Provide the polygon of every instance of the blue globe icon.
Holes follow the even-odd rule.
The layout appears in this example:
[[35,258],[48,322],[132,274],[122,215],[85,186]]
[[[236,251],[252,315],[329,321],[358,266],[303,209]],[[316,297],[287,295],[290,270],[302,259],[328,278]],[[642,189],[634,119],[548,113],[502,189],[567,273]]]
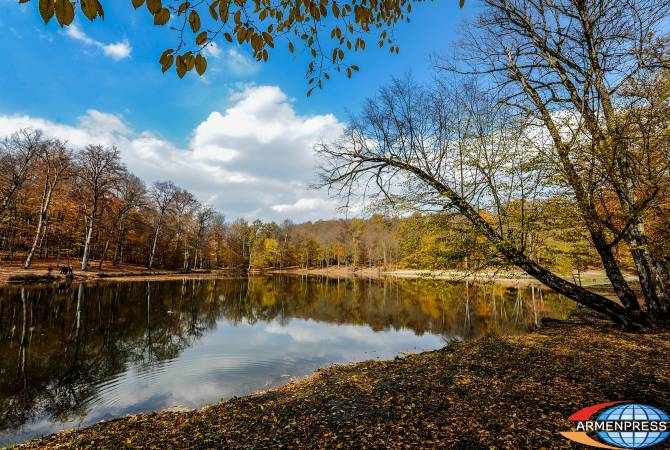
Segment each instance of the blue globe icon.
[[[670,431],[661,432],[641,431],[624,432],[614,431],[599,431],[597,433],[600,438],[609,444],[624,448],[643,448],[658,444],[666,440],[670,435]],[[597,417],[597,421],[640,420],[670,420],[668,414],[657,408],[648,405],[633,403],[635,404],[623,404],[614,406],[605,410]]]

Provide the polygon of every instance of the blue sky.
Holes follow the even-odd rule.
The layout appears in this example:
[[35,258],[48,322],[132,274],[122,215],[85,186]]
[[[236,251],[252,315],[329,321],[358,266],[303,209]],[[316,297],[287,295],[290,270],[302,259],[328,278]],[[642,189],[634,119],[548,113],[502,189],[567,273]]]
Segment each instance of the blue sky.
[[[411,71],[419,80],[432,78],[429,55],[447,48],[456,37],[463,18],[474,13],[475,1],[466,2],[466,9],[459,9],[457,1],[416,3],[411,23],[399,27],[400,55],[393,55],[372,45],[352,59],[362,70],[351,79],[338,75],[307,99],[304,75],[308,60],[290,55],[282,41],[266,63],[257,63],[241,48],[220,41],[220,57],[210,59],[205,80],[192,73],[181,80],[171,71],[163,75],[157,62],[162,50],[174,45],[176,37],[167,27],[154,27],[147,9],[133,10],[130,1],[105,1],[106,17],[104,21],[89,22],[78,15],[72,29],[62,29],[54,20],[45,25],[38,14],[36,0],[20,5],[13,0],[0,0],[4,7],[0,22],[0,50],[6,70],[0,71],[0,114],[6,121],[0,132],[6,134],[20,122],[7,120],[19,116],[32,126],[59,127],[58,136],[68,139],[73,145],[83,145],[82,128],[95,139],[99,129],[106,129],[110,142],[116,144],[132,142],[135,148],[139,137],[150,135],[172,151],[175,167],[170,171],[162,171],[160,166],[144,160],[144,165],[132,162],[147,150],[143,148],[122,151],[129,167],[148,182],[178,174],[179,151],[195,154],[196,131],[217,111],[226,120],[226,111],[248,97],[270,92],[260,88],[273,87],[274,97],[264,96],[272,114],[290,113],[300,124],[309,124],[309,118],[324,117],[323,130],[329,132],[347,120],[347,110],[357,110],[364,99],[392,77]],[[322,194],[308,195],[306,175],[298,172],[275,181],[302,186],[293,194],[286,192],[272,199],[258,191],[248,205],[216,193],[222,186],[207,188],[198,174],[190,178],[183,175],[176,180],[231,216],[257,216],[279,220],[293,214],[298,221],[333,215],[328,210],[313,207]],[[225,170],[216,176],[238,177],[237,194],[243,193],[245,187],[264,190],[263,183],[248,184],[248,180],[259,178],[250,162],[240,171]],[[266,144],[259,154],[277,151],[272,141],[256,136],[249,145]],[[297,204],[302,199],[308,213],[287,209],[282,213],[272,206]],[[245,153],[245,141],[237,135],[237,154]],[[311,130],[312,135],[300,143],[309,147],[308,140],[318,138],[319,130]],[[101,124],[101,116],[91,116],[90,110],[107,116]],[[216,156],[216,160],[225,162],[234,159]],[[211,162],[214,149],[210,148],[207,158]],[[257,126],[272,126],[263,120]],[[235,117],[241,121],[248,111]],[[258,157],[256,163],[262,165],[264,158]],[[256,114],[261,107],[250,107]]]

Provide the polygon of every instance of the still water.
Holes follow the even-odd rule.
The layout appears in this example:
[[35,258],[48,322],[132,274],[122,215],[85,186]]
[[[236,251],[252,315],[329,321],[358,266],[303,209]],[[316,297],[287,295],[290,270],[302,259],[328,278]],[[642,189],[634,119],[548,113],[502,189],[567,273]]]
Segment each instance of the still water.
[[199,280],[118,282],[54,286],[12,287],[0,289],[0,447],[67,428],[83,426],[108,418],[171,407],[195,407],[288,382],[326,365],[378,358],[386,359],[405,352],[419,352],[439,348],[452,339],[472,339],[487,333],[512,334],[522,333],[545,317],[565,317],[572,303],[545,289],[429,280],[386,279],[376,280],[280,276]]

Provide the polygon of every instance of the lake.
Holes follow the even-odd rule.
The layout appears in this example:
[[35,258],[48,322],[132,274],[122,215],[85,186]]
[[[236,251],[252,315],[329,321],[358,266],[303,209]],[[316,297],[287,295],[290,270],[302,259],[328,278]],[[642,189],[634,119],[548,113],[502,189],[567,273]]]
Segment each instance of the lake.
[[387,359],[408,352],[420,352],[440,348],[450,341],[475,338],[492,332],[504,335],[524,333],[544,317],[563,318],[574,304],[545,288],[418,279],[341,279],[314,277],[260,276],[256,277],[165,281],[110,282],[37,286],[11,286],[0,289],[0,445],[7,445],[59,430],[88,425],[104,419],[165,408],[183,407],[192,408],[286,383],[328,365],[372,359]]

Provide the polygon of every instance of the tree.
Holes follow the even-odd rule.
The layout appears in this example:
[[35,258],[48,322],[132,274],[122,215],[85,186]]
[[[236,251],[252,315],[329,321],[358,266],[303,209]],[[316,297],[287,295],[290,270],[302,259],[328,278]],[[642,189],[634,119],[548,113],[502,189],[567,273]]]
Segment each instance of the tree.
[[[118,201],[115,208],[114,215],[114,222],[112,225],[112,232],[116,231],[117,241],[113,259],[113,265],[118,265],[122,258],[126,231],[126,224],[128,217],[132,211],[142,206],[146,206],[146,198],[147,190],[143,181],[131,173],[125,172],[119,181],[117,191]],[[100,269],[102,266],[109,241],[108,239],[99,264]]]
[[121,162],[119,151],[114,147],[106,147],[99,145],[88,145],[76,156],[77,168],[77,178],[83,190],[84,203],[83,208],[87,226],[85,236],[84,249],[81,266],[83,271],[88,269],[92,237],[94,228],[96,227],[105,197],[115,188],[125,170]]
[[178,189],[171,181],[160,181],[154,183],[150,191],[150,197],[156,210],[156,216],[154,220],[154,229],[151,237],[150,250],[147,266],[148,269],[152,269],[153,265],[156,248],[160,231],[166,214],[173,205],[174,199]]
[[[482,175],[477,160],[465,171],[468,184],[478,187],[464,197],[459,192],[460,180],[454,178],[454,169],[460,162],[458,157],[462,132],[454,132],[453,127],[460,124],[449,124],[448,110],[435,108],[440,103],[434,100],[438,94],[407,79],[392,83],[366,104],[363,113],[353,119],[340,140],[334,143],[322,143],[317,147],[321,160],[321,176],[323,185],[334,189],[335,195],[349,195],[364,186],[376,186],[381,196],[389,201],[397,199],[417,209],[440,209],[457,212],[469,221],[480,234],[486,237],[501,255],[509,262],[556,291],[623,324],[631,325],[640,321],[634,312],[600,295],[562,278],[532,259],[521,242],[515,239],[513,233],[501,233],[483,210],[477,208],[476,199],[482,197],[495,198],[502,190],[480,181]],[[492,116],[491,121],[507,125],[504,134],[508,136],[519,136],[518,128],[525,125],[510,115],[502,115],[502,121]],[[473,148],[479,140],[488,138],[489,131],[475,129],[475,134],[465,138],[464,146]],[[471,114],[497,115],[501,108],[472,109]],[[511,140],[491,141],[491,146],[497,146],[504,150]]]
[[206,205],[201,204],[197,208],[195,216],[196,231],[195,238],[195,243],[194,267],[198,267],[198,259],[200,256],[200,263],[199,267],[202,268],[203,253],[204,253],[203,247],[207,231],[211,224],[215,216],[215,212],[214,209]]
[[44,227],[52,200],[54,191],[56,187],[64,178],[68,176],[71,169],[72,161],[72,156],[70,151],[66,146],[64,142],[56,140],[50,140],[41,145],[38,153],[39,163],[39,170],[43,177],[43,187],[39,212],[37,227],[34,240],[32,246],[28,252],[24,265],[26,269],[30,267],[32,262],[33,257],[42,237]]
[[31,164],[42,149],[45,144],[42,132],[38,130],[27,129],[23,129],[0,141],[0,196],[0,214],[1,216],[10,204],[17,192],[24,184],[28,175]]
[[[188,221],[194,210],[198,208],[199,204],[194,195],[185,189],[177,189],[173,196],[172,205],[172,209],[175,220],[175,266],[178,266],[178,261],[182,254],[182,237],[184,225]],[[187,269],[188,261],[188,248],[184,252],[182,265],[183,269]]]
[[485,10],[460,45],[459,64],[446,62],[442,65],[448,70],[487,76],[497,91],[505,92],[500,102],[513,106],[536,121],[537,138],[546,138],[545,155],[553,161],[563,181],[573,194],[591,238],[618,297],[627,310],[639,312],[640,306],[635,294],[624,278],[614,253],[615,246],[622,240],[628,244],[638,273],[648,315],[661,319],[670,317],[670,267],[650,252],[644,224],[645,214],[657,201],[662,181],[669,176],[667,158],[667,130],[670,125],[670,116],[658,112],[667,109],[667,102],[650,102],[648,95],[631,95],[631,89],[643,85],[670,67],[667,39],[663,28],[670,9],[670,3],[651,0],[600,1],[566,0],[484,0]]
[[[207,68],[205,49],[217,45],[217,39],[249,47],[257,61],[267,61],[276,41],[283,40],[293,54],[301,51],[310,58],[306,75],[309,85],[308,95],[317,87],[321,88],[324,80],[328,80],[333,72],[345,72],[349,78],[359,67],[346,61],[346,53],[364,51],[368,42],[372,41],[380,47],[386,45],[391,53],[400,52],[394,31],[397,25],[407,20],[414,4],[409,0],[400,0],[392,2],[367,2],[324,0],[317,2],[286,1],[274,3],[257,0],[191,2],[179,0],[131,0],[136,10],[144,5],[158,27],[169,23],[178,36],[176,45],[162,52],[159,62],[164,73],[174,65],[179,78],[195,68],[201,76]],[[38,0],[38,10],[44,21],[48,22],[54,17],[62,27],[69,25],[74,21],[76,3],[60,0]],[[105,18],[102,0],[79,0],[79,8],[85,17],[92,21],[98,17]],[[459,0],[462,8],[465,0]],[[20,4],[30,0],[20,0]]]

